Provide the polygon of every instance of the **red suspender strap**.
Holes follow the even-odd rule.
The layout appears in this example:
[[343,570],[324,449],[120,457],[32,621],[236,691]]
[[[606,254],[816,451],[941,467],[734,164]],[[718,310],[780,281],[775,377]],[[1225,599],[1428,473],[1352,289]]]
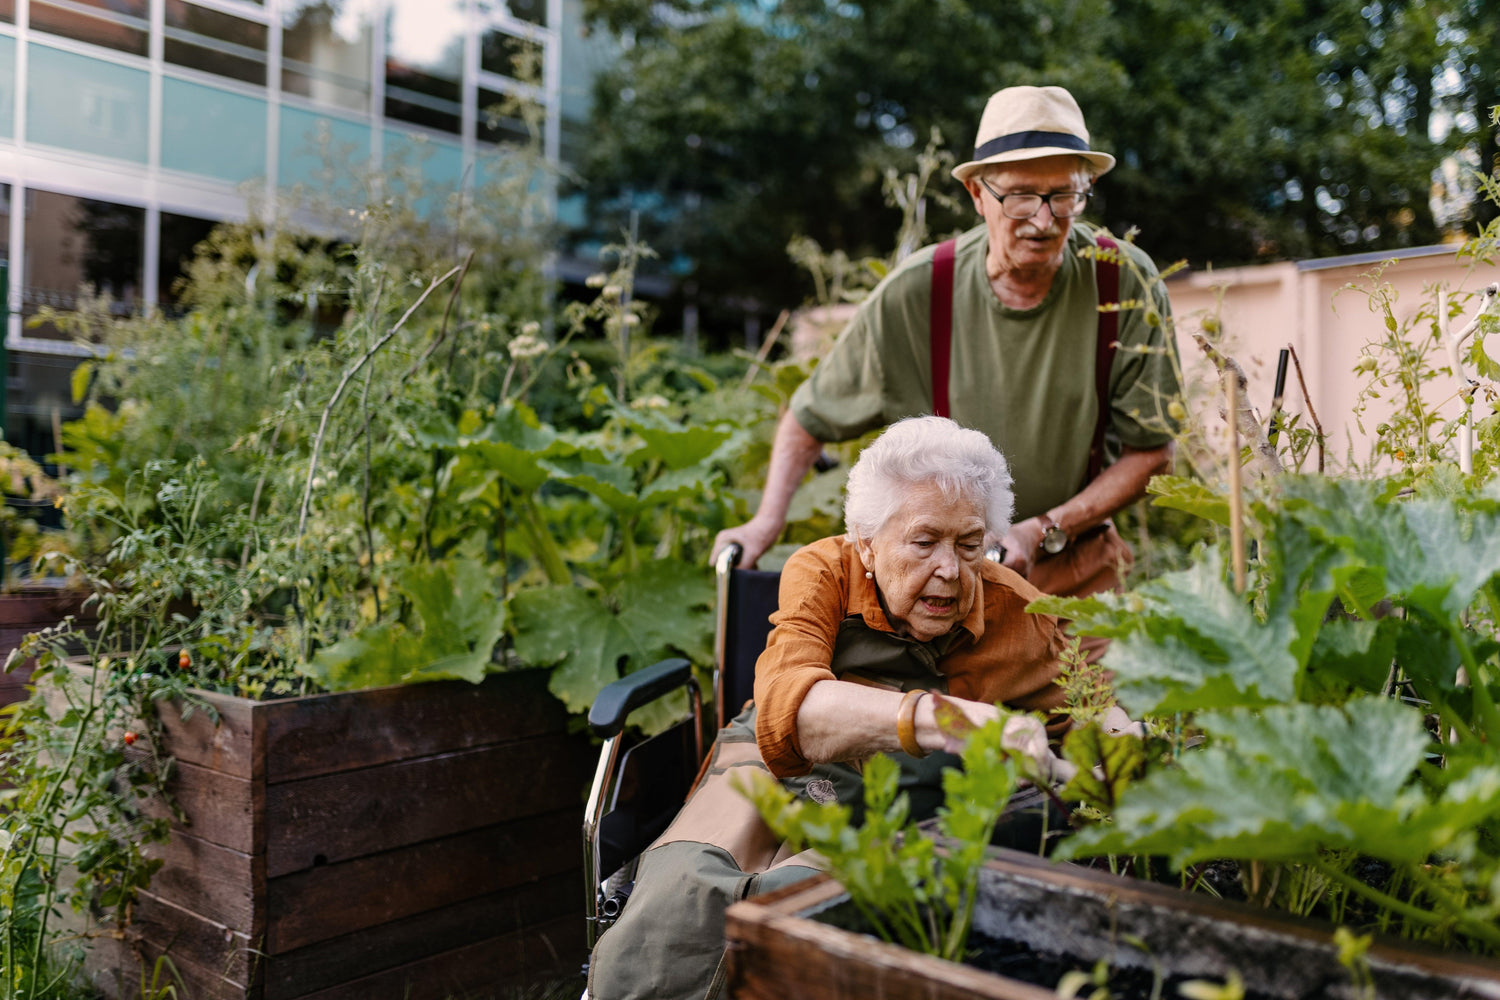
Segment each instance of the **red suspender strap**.
[[1109,382],[1118,336],[1119,275],[1118,246],[1113,240],[1101,236],[1095,240],[1101,248],[1113,252],[1110,259],[1099,258],[1096,263],[1097,300],[1100,307],[1110,306],[1109,310],[1099,312],[1095,364],[1095,381],[1098,410],[1097,420],[1091,445],[1085,484],[1094,480],[1103,469],[1105,432],[1110,418]]
[[931,285],[930,326],[930,345],[932,410],[935,415],[945,417],[950,416],[949,397],[950,353],[952,322],[952,307],[956,240],[947,240],[937,245],[933,261]]

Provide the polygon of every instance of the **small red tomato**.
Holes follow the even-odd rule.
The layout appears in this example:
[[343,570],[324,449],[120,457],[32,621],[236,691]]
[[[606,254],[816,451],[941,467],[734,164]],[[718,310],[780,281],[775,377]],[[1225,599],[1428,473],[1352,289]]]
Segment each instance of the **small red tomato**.
[[180,650],[178,662],[179,668],[183,670],[189,669],[192,661],[189,651],[185,648]]
[[128,746],[134,744],[138,738],[136,733],[130,731],[124,732],[123,739],[124,743]]

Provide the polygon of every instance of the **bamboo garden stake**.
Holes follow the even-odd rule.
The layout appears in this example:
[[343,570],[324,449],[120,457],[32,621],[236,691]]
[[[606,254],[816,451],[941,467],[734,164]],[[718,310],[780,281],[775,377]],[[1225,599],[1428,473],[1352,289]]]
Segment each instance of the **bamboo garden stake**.
[[1242,523],[1243,505],[1241,490],[1240,444],[1237,421],[1233,417],[1238,411],[1238,379],[1232,376],[1225,379],[1227,413],[1232,416],[1227,422],[1229,434],[1228,451],[1229,514],[1235,593],[1243,593],[1246,586],[1246,566]]

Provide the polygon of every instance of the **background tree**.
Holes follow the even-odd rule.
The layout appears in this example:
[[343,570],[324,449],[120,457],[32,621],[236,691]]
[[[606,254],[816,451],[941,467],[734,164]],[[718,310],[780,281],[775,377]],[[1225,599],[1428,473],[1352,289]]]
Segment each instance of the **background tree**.
[[[1180,0],[1023,0],[1001,4],[954,0],[586,0],[589,17],[626,40],[620,64],[597,80],[593,142],[582,174],[595,226],[606,240],[618,232],[631,208],[639,210],[643,235],[677,272],[722,296],[777,307],[802,301],[807,284],[783,251],[793,234],[859,254],[885,252],[899,219],[881,200],[880,172],[888,165],[907,166],[934,126],[963,158],[988,94],[1005,85],[1056,83],[1072,89],[1086,112],[1097,145],[1120,158],[1089,215],[1118,231],[1139,225],[1143,244],[1160,259],[1186,258],[1197,266],[1343,254],[1436,242],[1443,233],[1428,199],[1436,167],[1454,150],[1467,148],[1472,165],[1493,156],[1496,140],[1484,109],[1496,101],[1496,10],[1485,0],[1274,0],[1256,5]],[[965,199],[957,216],[936,211],[930,226],[937,233],[973,224]],[[1480,200],[1463,187],[1450,192],[1449,207],[1472,222]]]

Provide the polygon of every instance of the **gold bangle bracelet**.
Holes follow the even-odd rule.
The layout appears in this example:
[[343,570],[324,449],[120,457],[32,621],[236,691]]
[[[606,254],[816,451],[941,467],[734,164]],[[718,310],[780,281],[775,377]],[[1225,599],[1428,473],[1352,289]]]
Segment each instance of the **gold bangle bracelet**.
[[915,716],[918,703],[928,692],[921,689],[906,692],[899,707],[897,717],[897,734],[899,743],[903,751],[910,756],[916,758],[926,757],[929,752],[922,749],[916,738],[915,725]]

